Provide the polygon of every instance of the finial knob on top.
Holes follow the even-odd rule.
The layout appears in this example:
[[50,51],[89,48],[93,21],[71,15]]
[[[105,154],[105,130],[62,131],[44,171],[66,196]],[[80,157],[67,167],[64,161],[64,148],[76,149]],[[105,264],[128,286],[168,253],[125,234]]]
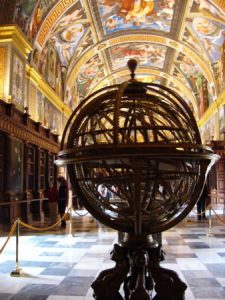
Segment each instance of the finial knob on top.
[[128,67],[131,72],[130,76],[131,74],[131,79],[134,79],[135,75],[135,73],[134,72],[137,66],[137,61],[134,59],[130,59],[127,64]]

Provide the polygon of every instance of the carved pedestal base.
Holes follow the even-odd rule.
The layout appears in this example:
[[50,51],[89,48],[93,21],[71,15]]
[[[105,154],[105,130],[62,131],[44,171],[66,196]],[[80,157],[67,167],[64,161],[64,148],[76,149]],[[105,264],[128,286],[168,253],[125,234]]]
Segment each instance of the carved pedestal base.
[[[137,247],[138,248],[129,248],[115,244],[111,254],[111,259],[116,262],[116,267],[102,271],[91,285],[94,291],[94,298],[97,300],[163,300],[184,300],[184,294],[187,287],[185,283],[181,281],[176,272],[161,267],[160,262],[162,259],[162,251],[160,246],[145,249]],[[123,298],[119,291],[122,284],[125,293]],[[153,296],[153,291],[155,291],[155,296]]]

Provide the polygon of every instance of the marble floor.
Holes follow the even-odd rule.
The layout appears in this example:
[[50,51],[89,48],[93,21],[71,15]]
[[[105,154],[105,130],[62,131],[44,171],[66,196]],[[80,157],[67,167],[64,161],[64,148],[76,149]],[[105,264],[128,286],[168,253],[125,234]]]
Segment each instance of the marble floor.
[[[15,269],[15,249],[16,241],[13,235],[0,257],[0,300],[71,300],[93,300],[91,284],[99,272],[114,265],[109,256],[112,246],[117,240],[117,233],[101,225],[89,215],[81,217],[75,214],[73,217],[72,228],[67,227],[66,232],[59,229],[49,232],[38,233],[21,228],[19,243],[19,264],[21,271],[21,277],[11,277],[10,273]],[[185,295],[185,300],[200,299],[208,300],[225,299],[225,227],[223,223],[213,219],[212,237],[208,237],[209,227],[207,221],[197,222],[195,216],[190,216],[177,226],[163,233],[163,248],[166,253],[165,260],[160,264],[166,268],[175,270],[183,281],[188,285]],[[5,241],[8,232],[0,230],[0,248]]]

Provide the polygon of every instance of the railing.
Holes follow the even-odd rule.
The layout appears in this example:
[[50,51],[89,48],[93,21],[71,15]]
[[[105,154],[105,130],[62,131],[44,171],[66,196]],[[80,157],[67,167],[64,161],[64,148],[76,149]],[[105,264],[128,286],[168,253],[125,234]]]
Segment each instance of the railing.
[[61,219],[60,219],[54,224],[50,226],[46,227],[36,227],[28,224],[22,221],[18,218],[14,222],[7,237],[5,242],[1,248],[0,249],[0,254],[3,252],[8,242],[12,235],[16,232],[16,259],[15,268],[11,271],[11,276],[15,276],[17,277],[21,276],[22,272],[22,271],[19,264],[19,242],[20,230],[20,226],[22,226],[31,230],[36,231],[42,231],[42,232],[51,230],[58,227],[62,220],[67,220],[70,222],[69,231],[69,235],[73,237],[74,237],[72,227],[72,213],[73,209],[69,208],[68,210]]
[[9,205],[17,205],[23,203],[28,203],[38,201],[45,201],[49,199],[47,198],[37,198],[39,199],[35,199],[19,200],[15,200],[7,202],[0,202],[0,206]]
[[[47,231],[51,230],[58,227],[60,223],[63,219],[68,221],[69,223],[69,236],[74,237],[72,225],[72,213],[77,211],[73,209],[72,205],[69,205],[69,207],[65,215],[54,224],[48,227],[36,227],[28,224],[18,218],[15,220],[2,247],[0,249],[0,254],[3,252],[9,240],[14,233],[16,233],[16,248],[15,246],[16,254],[16,260],[15,269],[11,272],[11,276],[21,276],[22,272],[22,271],[19,264],[19,244],[20,226],[22,226],[29,229],[29,230],[46,232]],[[208,233],[206,234],[210,239],[213,235],[212,230],[213,229],[212,222],[212,215],[214,215],[217,220],[224,224],[225,222],[224,216],[221,217],[216,211],[216,207],[213,207],[212,200],[215,195],[211,194],[211,200],[209,206],[206,208],[206,212],[208,209],[209,213],[208,216],[209,220],[208,225]],[[0,203],[0,206],[8,205],[12,205],[16,204],[33,202],[38,201],[43,201],[48,200],[47,198],[44,198],[40,199],[34,199],[18,201],[17,203],[11,202]],[[83,216],[86,215],[85,213]],[[194,209],[193,212],[195,212]]]

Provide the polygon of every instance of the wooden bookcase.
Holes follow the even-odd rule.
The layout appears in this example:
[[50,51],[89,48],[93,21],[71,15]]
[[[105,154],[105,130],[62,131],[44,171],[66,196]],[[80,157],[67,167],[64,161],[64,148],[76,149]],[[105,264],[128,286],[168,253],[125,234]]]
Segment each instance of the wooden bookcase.
[[27,147],[27,189],[30,190],[34,190],[35,186],[35,150],[34,146],[30,145],[28,146]]
[[40,149],[40,153],[39,166],[39,189],[43,190],[46,189],[46,151],[42,149]]

